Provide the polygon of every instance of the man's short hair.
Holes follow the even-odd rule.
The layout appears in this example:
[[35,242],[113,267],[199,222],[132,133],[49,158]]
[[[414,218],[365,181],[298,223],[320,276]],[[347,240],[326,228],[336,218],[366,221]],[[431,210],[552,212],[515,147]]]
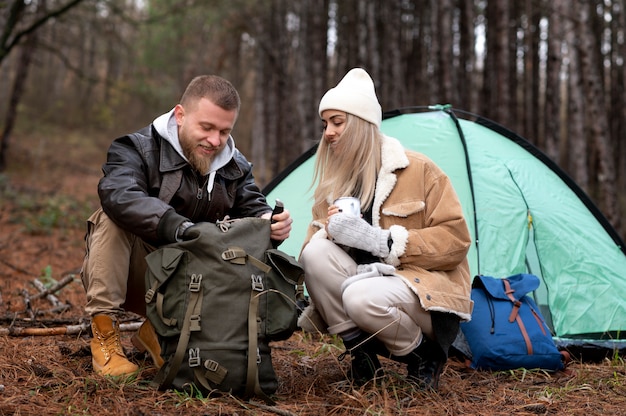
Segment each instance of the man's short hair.
[[193,78],[187,87],[181,98],[180,103],[184,107],[195,101],[204,98],[208,99],[217,106],[229,111],[235,110],[239,112],[241,103],[239,95],[234,86],[227,80],[221,77],[214,75],[204,75]]

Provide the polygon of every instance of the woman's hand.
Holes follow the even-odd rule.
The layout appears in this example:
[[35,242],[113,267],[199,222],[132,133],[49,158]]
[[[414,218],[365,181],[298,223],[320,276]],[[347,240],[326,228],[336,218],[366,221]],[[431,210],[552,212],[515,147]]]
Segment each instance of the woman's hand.
[[336,205],[330,205],[328,208],[327,215],[327,219],[325,225],[325,229],[327,234],[329,234],[328,231],[328,220],[331,216],[342,212],[341,211]]
[[342,212],[340,208],[338,206],[334,205],[330,205],[328,208],[328,217],[332,217],[331,216],[336,214]]
[[344,213],[330,217],[326,226],[327,233],[332,240],[339,244],[349,247],[352,247],[372,253],[375,257],[388,257],[390,250],[390,231],[377,227],[372,226],[363,219]]

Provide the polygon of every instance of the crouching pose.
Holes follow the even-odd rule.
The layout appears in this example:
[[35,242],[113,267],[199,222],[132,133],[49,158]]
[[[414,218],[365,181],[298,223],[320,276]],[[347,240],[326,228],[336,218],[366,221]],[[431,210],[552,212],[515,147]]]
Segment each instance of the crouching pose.
[[[407,364],[408,378],[423,388],[436,388],[451,345],[457,335],[460,321],[470,319],[472,307],[470,295],[471,281],[466,255],[471,241],[460,203],[448,177],[426,156],[403,148],[398,140],[380,133],[382,113],[371,78],[363,69],[355,68],[323,96],[319,105],[319,113],[324,126],[315,161],[313,220],[309,226],[300,259],[304,266],[306,283],[312,304],[299,321],[306,330],[307,320],[313,316],[321,317],[323,329],[340,336],[351,356],[351,377],[356,384],[363,384],[374,377],[380,368],[379,354]],[[341,209],[336,200],[341,197],[355,197],[360,201],[361,213],[356,215]]]
[[[256,217],[271,218],[272,210],[254,180],[251,163],[238,151],[231,134],[240,110],[240,96],[230,82],[218,76],[207,75],[194,78],[187,87],[179,103],[170,111],[156,118],[152,124],[137,132],[117,139],[111,144],[98,188],[101,206],[89,219],[86,238],[87,252],[81,273],[87,299],[85,310],[92,318],[92,333],[91,349],[94,371],[105,375],[126,376],[137,371],[139,367],[127,358],[121,346],[118,318],[126,310],[145,315],[144,282],[147,265],[144,257],[158,247],[184,239],[197,222],[215,222],[227,216],[231,218]],[[163,364],[160,345],[152,325],[147,319],[131,341],[139,350],[149,352],[157,368]],[[289,236],[292,221],[288,210],[273,216],[270,238],[280,243]]]

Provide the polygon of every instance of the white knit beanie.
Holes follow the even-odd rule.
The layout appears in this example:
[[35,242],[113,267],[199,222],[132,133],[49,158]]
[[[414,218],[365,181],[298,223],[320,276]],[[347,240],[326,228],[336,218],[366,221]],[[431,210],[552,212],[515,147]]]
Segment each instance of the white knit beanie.
[[354,68],[347,73],[337,86],[328,90],[321,100],[319,106],[320,117],[323,111],[331,109],[343,111],[357,116],[375,125],[380,128],[382,116],[382,109],[376,95],[373,81],[367,72],[360,68]]

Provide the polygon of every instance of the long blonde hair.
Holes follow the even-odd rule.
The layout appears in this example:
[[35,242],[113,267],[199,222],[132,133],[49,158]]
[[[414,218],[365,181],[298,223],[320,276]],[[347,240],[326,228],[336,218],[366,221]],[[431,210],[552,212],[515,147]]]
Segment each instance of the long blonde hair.
[[381,154],[382,134],[377,126],[356,116],[346,113],[346,124],[341,136],[338,147],[333,153],[322,135],[316,154],[315,167],[312,187],[317,183],[314,193],[314,206],[319,206],[323,201],[328,200],[332,201],[340,197],[349,196],[359,198],[363,210],[369,209],[374,199],[376,181],[381,165]]

